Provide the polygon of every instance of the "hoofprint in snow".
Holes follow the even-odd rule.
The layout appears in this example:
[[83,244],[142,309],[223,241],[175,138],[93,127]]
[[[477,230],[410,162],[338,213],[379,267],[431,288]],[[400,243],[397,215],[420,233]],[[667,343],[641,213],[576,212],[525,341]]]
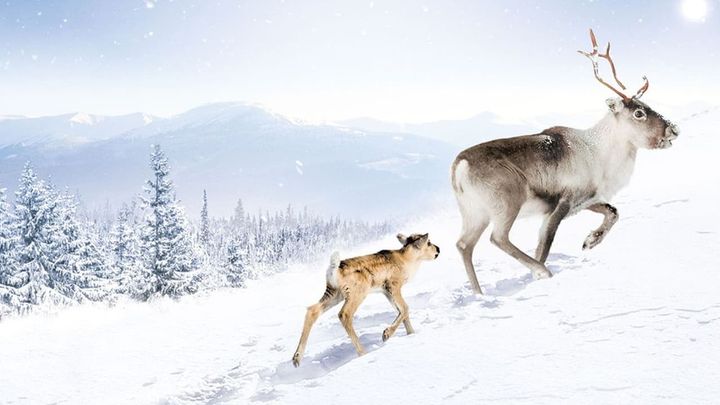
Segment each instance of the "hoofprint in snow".
[[[460,228],[454,207],[399,231],[428,233],[443,250],[439,260],[425,264],[404,290],[416,334],[407,337],[401,327],[393,338],[382,344],[381,333],[396,315],[382,295],[369,296],[356,315],[355,327],[368,354],[358,358],[336,316],[337,308],[322,316],[312,331],[303,365],[295,370],[290,361],[301,330],[305,309],[323,294],[325,261],[294,267],[284,273],[251,282],[247,288],[187,297],[177,302],[160,300],[150,304],[122,303],[111,309],[87,305],[69,309],[53,317],[34,315],[0,324],[0,400],[9,403],[267,403],[290,404],[323,403],[467,403],[488,402],[525,403],[714,403],[720,395],[717,377],[720,372],[720,275],[716,250],[720,242],[720,226],[716,203],[720,200],[720,172],[709,169],[720,142],[710,130],[717,127],[717,116],[711,122],[699,120],[681,124],[683,133],[671,150],[641,152],[632,184],[613,200],[622,218],[601,245],[589,252],[581,252],[582,238],[602,220],[599,215],[584,212],[562,223],[548,262],[554,278],[533,282],[528,270],[489,244],[485,235],[476,250],[476,268],[486,296],[474,296],[470,291],[462,264],[453,247]],[[526,251],[533,251],[539,220],[519,221],[510,237]],[[398,242],[390,235],[384,240],[342,254],[348,256],[394,247]]]

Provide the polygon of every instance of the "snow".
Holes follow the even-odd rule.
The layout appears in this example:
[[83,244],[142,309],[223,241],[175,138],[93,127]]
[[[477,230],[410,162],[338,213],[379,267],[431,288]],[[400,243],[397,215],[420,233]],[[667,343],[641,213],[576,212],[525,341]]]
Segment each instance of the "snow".
[[[720,142],[713,132],[720,120],[720,114],[711,113],[683,123],[683,131],[671,150],[641,151],[632,183],[614,200],[621,218],[601,245],[587,253],[580,250],[585,235],[602,222],[599,215],[584,212],[562,223],[548,262],[554,278],[533,282],[528,270],[488,243],[486,234],[476,249],[475,263],[486,296],[472,296],[461,261],[453,248],[459,229],[459,217],[452,206],[397,231],[430,233],[431,240],[442,248],[439,260],[423,265],[414,280],[403,289],[417,334],[406,336],[402,328],[385,344],[380,335],[396,314],[381,294],[369,297],[355,316],[355,327],[369,354],[358,358],[336,316],[337,307],[321,317],[312,331],[303,363],[297,370],[289,363],[301,330],[305,308],[323,295],[326,260],[294,266],[284,273],[250,282],[249,287],[145,304],[122,302],[112,309],[87,304],[52,316],[34,315],[0,324],[0,392],[8,403],[253,403],[302,404],[325,403],[558,403],[715,403],[720,396],[717,378],[720,368],[720,275],[715,249],[720,245],[720,222],[716,206],[720,196],[720,173],[710,167]],[[510,237],[527,252],[534,248],[539,220],[519,221]],[[343,253],[344,257],[397,246],[397,241],[390,237]]]
[[69,119],[70,122],[85,125],[93,125],[102,120],[102,117],[96,116],[81,112],[78,112]]
[[[19,145],[32,145],[41,147],[46,151],[60,147],[69,146],[74,146],[111,139],[134,129],[140,129],[158,119],[145,113],[137,113],[115,116],[106,116],[79,112],[61,115],[31,118],[20,116],[8,116],[0,117],[0,155],[4,155],[1,149]],[[4,167],[3,173],[8,170]]]
[[0,121],[7,120],[8,120],[20,119],[27,118],[21,115],[0,115]]

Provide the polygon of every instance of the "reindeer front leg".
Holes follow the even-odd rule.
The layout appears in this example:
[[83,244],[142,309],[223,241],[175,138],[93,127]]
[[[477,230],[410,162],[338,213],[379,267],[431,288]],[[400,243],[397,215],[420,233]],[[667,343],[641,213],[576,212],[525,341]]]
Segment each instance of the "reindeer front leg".
[[559,202],[553,211],[546,217],[540,232],[539,240],[535,255],[535,259],[539,262],[544,264],[547,258],[551,246],[554,240],[555,235],[560,223],[567,215],[570,210],[570,205],[564,200]]
[[613,206],[607,203],[598,203],[587,208],[587,209],[604,215],[604,220],[601,226],[589,234],[584,241],[582,249],[587,250],[591,249],[598,245],[604,238],[618,219],[617,209]]
[[[391,304],[397,310],[399,315],[401,312],[400,307],[396,299],[393,297],[390,286],[386,286],[383,292],[385,296]],[[404,326],[408,335],[415,333],[414,329],[410,323],[409,314],[403,321]]]
[[394,286],[386,289],[389,298],[398,311],[398,315],[391,325],[386,328],[383,332],[382,339],[386,341],[393,336],[395,332],[401,323],[403,322],[409,335],[414,332],[414,331],[409,321],[409,309],[407,304],[401,294],[399,286]]

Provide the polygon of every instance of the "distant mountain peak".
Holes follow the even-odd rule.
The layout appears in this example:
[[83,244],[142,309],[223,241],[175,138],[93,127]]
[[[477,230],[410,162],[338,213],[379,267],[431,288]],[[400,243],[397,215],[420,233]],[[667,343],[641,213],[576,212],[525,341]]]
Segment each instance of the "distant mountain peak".
[[257,103],[242,102],[236,101],[232,101],[230,102],[223,102],[207,103],[191,109],[179,114],[176,116],[195,115],[210,116],[214,115],[219,116],[235,116],[241,114],[262,114],[272,116],[281,117],[281,115],[274,112],[265,106]]
[[21,119],[28,118],[22,115],[0,115],[0,121],[7,120]]
[[155,121],[156,117],[146,113],[141,113],[142,119],[145,125],[147,125]]
[[76,124],[89,125],[94,125],[101,121],[105,117],[90,114],[82,112],[78,112],[71,117],[69,121]]

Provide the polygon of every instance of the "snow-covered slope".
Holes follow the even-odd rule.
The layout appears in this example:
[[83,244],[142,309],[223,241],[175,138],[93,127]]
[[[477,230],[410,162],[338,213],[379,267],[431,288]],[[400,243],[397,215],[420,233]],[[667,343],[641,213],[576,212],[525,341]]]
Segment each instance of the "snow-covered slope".
[[[94,307],[77,307],[53,317],[33,316],[0,324],[0,398],[10,403],[272,403],[276,404],[467,403],[717,403],[720,393],[717,376],[720,372],[720,268],[716,252],[720,242],[720,217],[716,208],[720,197],[720,171],[713,169],[715,155],[720,148],[720,110],[710,110],[681,123],[683,131],[673,149],[641,152],[632,184],[615,199],[621,218],[605,241],[593,251],[583,253],[580,248],[586,234],[601,222],[600,216],[584,212],[562,223],[548,262],[555,278],[535,282],[526,269],[489,244],[486,235],[478,246],[475,259],[486,296],[472,296],[454,246],[460,223],[452,205],[436,215],[429,215],[399,231],[427,231],[443,251],[438,260],[423,266],[404,292],[417,334],[406,336],[402,328],[384,345],[380,334],[396,315],[382,295],[371,296],[358,311],[354,325],[369,353],[358,359],[333,310],[321,317],[312,332],[303,365],[297,370],[289,363],[300,333],[305,307],[323,295],[325,261],[297,266],[285,273],[251,283],[248,288],[149,304],[122,304],[110,310]],[[528,220],[517,224],[511,237],[524,249],[532,252],[539,222]],[[390,236],[369,246],[360,246],[346,255],[393,247],[398,243]]]

